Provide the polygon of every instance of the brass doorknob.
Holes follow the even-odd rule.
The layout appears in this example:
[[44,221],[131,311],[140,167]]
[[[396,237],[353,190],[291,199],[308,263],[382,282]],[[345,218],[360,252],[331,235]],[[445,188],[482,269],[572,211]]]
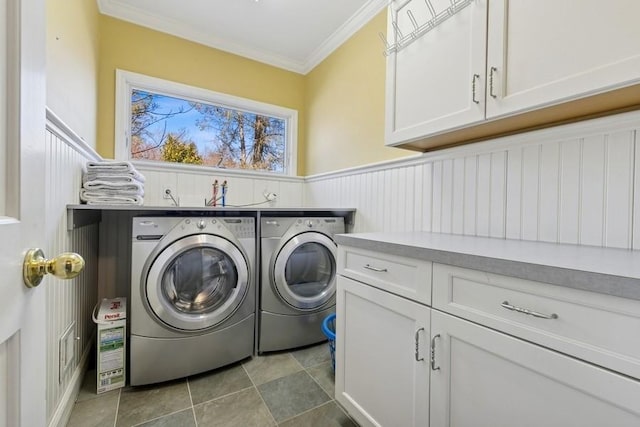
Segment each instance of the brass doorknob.
[[44,253],[40,248],[31,249],[26,253],[23,264],[23,279],[26,286],[30,288],[38,286],[46,274],[52,274],[61,279],[71,279],[77,276],[81,272],[84,267],[85,263],[84,259],[78,254],[74,253],[63,253],[52,259],[48,260],[44,258]]

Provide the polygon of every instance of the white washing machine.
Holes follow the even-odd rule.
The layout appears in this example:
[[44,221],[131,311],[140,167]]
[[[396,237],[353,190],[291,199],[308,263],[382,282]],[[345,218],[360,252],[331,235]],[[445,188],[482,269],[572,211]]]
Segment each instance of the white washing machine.
[[226,217],[137,217],[133,219],[132,245],[130,367],[130,381],[133,386],[159,382],[187,376],[227,365],[252,355],[254,350],[255,310],[255,218]]
[[345,233],[344,217],[303,218],[265,217],[261,219],[261,268],[258,353],[294,348],[311,344],[326,340],[321,330],[321,324],[324,318],[335,311],[336,268],[336,257],[337,247],[333,239],[334,234]]

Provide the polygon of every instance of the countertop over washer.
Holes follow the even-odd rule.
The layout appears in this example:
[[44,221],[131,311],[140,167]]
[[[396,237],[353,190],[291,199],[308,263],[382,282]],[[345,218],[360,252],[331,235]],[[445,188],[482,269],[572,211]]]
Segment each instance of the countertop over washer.
[[100,222],[103,212],[120,213],[133,216],[154,215],[159,216],[163,215],[172,216],[252,216],[257,217],[264,213],[270,216],[340,216],[345,218],[345,224],[352,226],[356,208],[322,208],[300,207],[264,207],[260,208],[252,207],[223,207],[155,206],[115,205],[96,205],[78,204],[76,205],[67,205],[67,229],[72,230],[83,226]]

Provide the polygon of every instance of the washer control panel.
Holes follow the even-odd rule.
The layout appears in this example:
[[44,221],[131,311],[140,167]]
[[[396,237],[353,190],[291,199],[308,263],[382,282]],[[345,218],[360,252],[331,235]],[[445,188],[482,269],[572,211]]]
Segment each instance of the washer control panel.
[[255,218],[218,218],[218,221],[222,222],[236,237],[241,238],[255,238],[256,233],[255,224]]

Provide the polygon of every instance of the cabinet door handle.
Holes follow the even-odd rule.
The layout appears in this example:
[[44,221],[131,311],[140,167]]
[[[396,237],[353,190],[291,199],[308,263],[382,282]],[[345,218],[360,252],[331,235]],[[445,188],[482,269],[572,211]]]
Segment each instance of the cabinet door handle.
[[494,74],[497,70],[497,68],[492,66],[490,69],[489,78],[489,89],[490,87],[489,93],[491,97],[496,98],[497,98],[497,96],[494,92]]
[[431,340],[430,361],[432,371],[435,371],[440,370],[440,366],[436,367],[435,364],[435,342],[437,338],[440,338],[440,334],[436,334]]
[[501,303],[502,307],[509,310],[544,319],[557,319],[558,315],[554,313],[550,314],[539,313],[535,311],[520,307],[512,305],[507,301]]
[[425,359],[422,357],[420,357],[419,348],[419,333],[422,331],[424,331],[424,328],[420,327],[415,333],[415,360],[418,361],[422,361]]
[[476,99],[476,80],[480,78],[480,75],[478,74],[474,74],[472,78],[472,99],[474,103],[479,104],[480,100]]
[[372,266],[368,264],[367,264],[363,267],[366,269],[371,270],[377,272],[386,272],[389,271],[385,268],[380,268]]

